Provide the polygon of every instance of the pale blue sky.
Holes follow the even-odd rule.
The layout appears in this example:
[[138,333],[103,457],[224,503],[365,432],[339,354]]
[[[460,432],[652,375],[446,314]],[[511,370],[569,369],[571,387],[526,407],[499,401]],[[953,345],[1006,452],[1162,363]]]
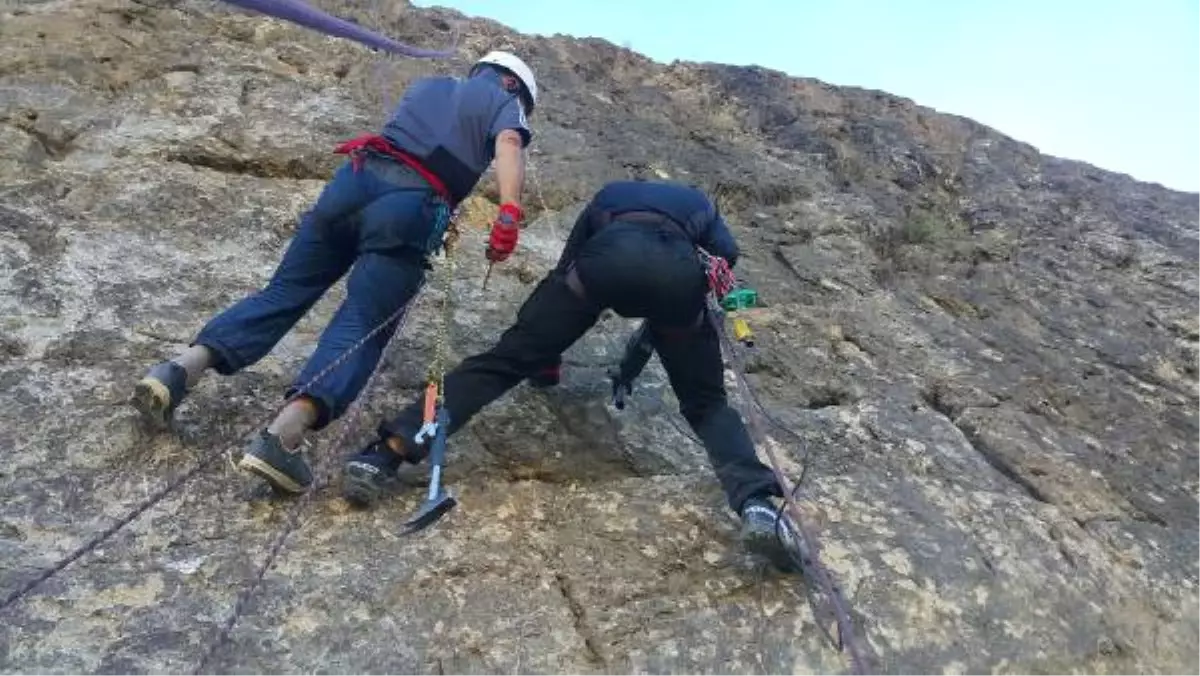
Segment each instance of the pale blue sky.
[[524,33],[602,37],[659,61],[684,60],[759,65],[831,83],[883,90],[940,110],[969,117],[1054,155],[1082,161],[1189,192],[1200,190],[1200,18],[1195,0],[627,0],[417,0],[413,5],[451,7],[468,15],[488,17]]

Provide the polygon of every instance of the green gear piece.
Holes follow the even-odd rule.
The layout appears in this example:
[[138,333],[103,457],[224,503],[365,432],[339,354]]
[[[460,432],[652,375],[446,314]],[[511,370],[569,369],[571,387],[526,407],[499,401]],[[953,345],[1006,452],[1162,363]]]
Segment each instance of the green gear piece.
[[757,306],[757,291],[747,288],[740,288],[732,291],[723,298],[721,302],[722,308],[727,311],[736,311]]

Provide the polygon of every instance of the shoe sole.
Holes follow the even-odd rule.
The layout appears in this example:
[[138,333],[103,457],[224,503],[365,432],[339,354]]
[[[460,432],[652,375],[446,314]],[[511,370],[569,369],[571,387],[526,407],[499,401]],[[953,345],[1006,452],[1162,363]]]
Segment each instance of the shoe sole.
[[303,493],[307,488],[264,461],[254,456],[247,454],[242,457],[238,464],[239,469],[255,474],[264,479],[279,489],[296,494]]
[[751,552],[767,559],[777,568],[786,573],[792,573],[797,571],[798,567],[795,561],[774,533],[754,532],[743,532],[742,537],[745,547]]
[[144,378],[136,384],[131,402],[140,415],[143,421],[155,427],[164,428],[170,426],[170,417],[168,411],[170,404],[170,391],[164,384],[154,378]]
[[371,506],[379,500],[382,492],[373,479],[376,474],[375,469],[369,469],[357,463],[348,463],[344,470],[343,483],[343,497],[350,502],[363,506]]

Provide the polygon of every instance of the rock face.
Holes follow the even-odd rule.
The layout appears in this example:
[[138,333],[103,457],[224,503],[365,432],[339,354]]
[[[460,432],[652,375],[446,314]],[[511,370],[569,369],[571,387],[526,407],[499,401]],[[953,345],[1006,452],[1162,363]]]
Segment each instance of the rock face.
[[[481,289],[490,182],[470,201],[453,288],[452,359],[487,348],[556,256],[579,206],[606,180],[644,174],[700,182],[719,196],[746,254],[740,271],[766,303],[749,315],[760,345],[747,370],[764,407],[796,436],[770,428],[793,468],[804,462],[826,563],[843,587],[877,672],[1197,672],[1197,591],[1197,197],[1040,153],[981,125],[890,95],[752,69],[693,63],[658,64],[602,41],[520,36],[495,23],[388,2],[352,15],[424,47],[445,45],[451,23],[463,30],[461,57],[450,62],[388,59],[356,45],[209,1],[85,0],[0,3],[0,261],[0,597],[8,594],[205,458],[214,462],[127,527],[0,614],[0,667],[6,672],[176,672],[194,669],[272,544],[294,503],[261,497],[226,461],[273,411],[342,294],[338,287],[264,361],[233,377],[205,379],[180,411],[174,434],[143,432],[124,401],[143,370],[183,346],[210,315],[262,284],[273,269],[297,217],[338,163],[334,143],[379,125],[385,104],[421,73],[459,71],[488,48],[515,48],[533,63],[543,87],[526,201],[534,217],[517,254]],[[425,467],[401,477],[394,496],[373,512],[350,510],[332,485],[317,494],[208,669],[220,672],[843,672],[847,660],[823,638],[798,578],[782,576],[745,555],[702,450],[689,438],[657,360],[651,362],[624,413],[608,407],[605,375],[633,323],[609,317],[568,354],[564,384],[550,393],[517,387],[453,438],[447,478],[462,505],[434,529],[404,540],[398,524],[420,504]],[[432,347],[442,292],[430,288],[357,414],[313,437],[308,458],[327,470],[368,438],[376,420],[418,392]]]

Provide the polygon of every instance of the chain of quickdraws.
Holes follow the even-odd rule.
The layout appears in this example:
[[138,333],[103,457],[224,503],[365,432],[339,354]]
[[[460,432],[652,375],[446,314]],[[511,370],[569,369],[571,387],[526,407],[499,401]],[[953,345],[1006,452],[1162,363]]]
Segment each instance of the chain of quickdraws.
[[[0,604],[0,611],[3,611],[77,560],[95,549],[146,511],[160,502],[218,459],[226,456],[230,443],[222,443],[219,450],[213,451],[201,458],[195,466],[172,480],[138,504],[114,523],[58,561],[27,583],[11,593]],[[307,392],[381,331],[400,318],[422,292],[420,288],[409,303],[400,308],[345,351],[287,398],[283,404],[257,421],[250,429],[257,429],[269,423],[287,405]],[[245,432],[236,436],[244,439]]]
[[[234,607],[224,623],[218,635],[196,667],[194,674],[205,673],[208,664],[218,651],[229,639],[234,626],[243,614],[248,604],[281,551],[288,537],[298,526],[301,513],[317,492],[332,480],[332,464],[325,462],[316,473],[318,477],[310,488],[290,509],[287,522],[276,538],[266,557],[248,584],[239,595]],[[439,393],[445,363],[448,328],[451,311],[450,298],[454,266],[452,251],[459,237],[456,212],[450,216],[443,245],[444,260],[440,270],[445,295],[443,299],[443,324],[435,334],[435,354],[430,374],[438,373]],[[351,409],[343,419],[339,433],[329,445],[329,449],[337,449],[345,444],[365,409],[366,395],[353,403]],[[364,394],[369,393],[373,384],[405,325],[409,316],[406,312],[385,348],[384,353],[363,387]],[[404,307],[411,307],[415,298]]]

